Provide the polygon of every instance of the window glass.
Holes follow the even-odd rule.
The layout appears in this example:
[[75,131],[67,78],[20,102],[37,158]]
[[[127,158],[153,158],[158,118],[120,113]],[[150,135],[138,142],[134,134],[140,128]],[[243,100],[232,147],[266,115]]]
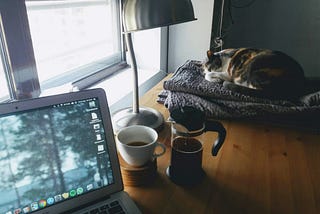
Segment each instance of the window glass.
[[110,0],[68,0],[52,1],[26,1],[27,10],[32,40],[40,84],[42,89],[52,87],[82,78],[106,67],[121,61],[121,51],[119,26],[117,4],[118,1]]
[[0,100],[3,100],[6,96],[8,99],[9,94],[8,87],[7,88],[7,83],[4,71],[4,70],[3,62],[0,56]]

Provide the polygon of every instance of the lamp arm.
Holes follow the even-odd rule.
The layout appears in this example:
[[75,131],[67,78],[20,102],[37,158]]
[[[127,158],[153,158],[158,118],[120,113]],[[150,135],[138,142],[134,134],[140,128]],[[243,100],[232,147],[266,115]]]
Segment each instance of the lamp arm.
[[139,98],[138,79],[138,72],[136,60],[134,51],[133,46],[132,37],[131,33],[125,33],[125,37],[129,55],[130,55],[131,61],[131,65],[133,73],[133,98],[132,109],[133,113],[139,113]]

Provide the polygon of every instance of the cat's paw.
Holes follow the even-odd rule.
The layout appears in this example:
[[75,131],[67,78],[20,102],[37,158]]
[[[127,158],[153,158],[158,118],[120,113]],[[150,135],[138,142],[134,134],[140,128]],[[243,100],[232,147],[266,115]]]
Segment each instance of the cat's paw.
[[213,82],[218,81],[216,80],[220,78],[218,77],[213,73],[211,72],[206,72],[205,75],[205,79],[208,81]]

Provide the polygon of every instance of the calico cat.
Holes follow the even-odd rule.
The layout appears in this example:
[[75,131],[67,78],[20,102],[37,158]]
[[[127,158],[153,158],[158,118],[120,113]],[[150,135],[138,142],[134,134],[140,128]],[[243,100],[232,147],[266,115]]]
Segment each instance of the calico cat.
[[297,61],[284,53],[277,51],[265,49],[243,48],[239,48],[237,49],[226,49],[215,53],[211,51],[207,51],[207,60],[203,64],[203,68],[205,77],[208,81],[212,81],[217,78],[225,80],[224,86],[231,90],[235,90],[242,93],[273,98],[285,98],[289,99],[298,97],[303,94],[305,81],[303,69]]

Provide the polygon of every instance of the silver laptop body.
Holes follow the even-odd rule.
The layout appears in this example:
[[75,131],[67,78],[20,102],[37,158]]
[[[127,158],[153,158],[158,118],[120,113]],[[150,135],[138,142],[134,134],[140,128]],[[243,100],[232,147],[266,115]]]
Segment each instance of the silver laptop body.
[[0,213],[10,214],[17,213],[110,213],[141,213],[124,190],[118,160],[109,110],[105,93],[102,88],[82,91],[8,103],[0,104]]

